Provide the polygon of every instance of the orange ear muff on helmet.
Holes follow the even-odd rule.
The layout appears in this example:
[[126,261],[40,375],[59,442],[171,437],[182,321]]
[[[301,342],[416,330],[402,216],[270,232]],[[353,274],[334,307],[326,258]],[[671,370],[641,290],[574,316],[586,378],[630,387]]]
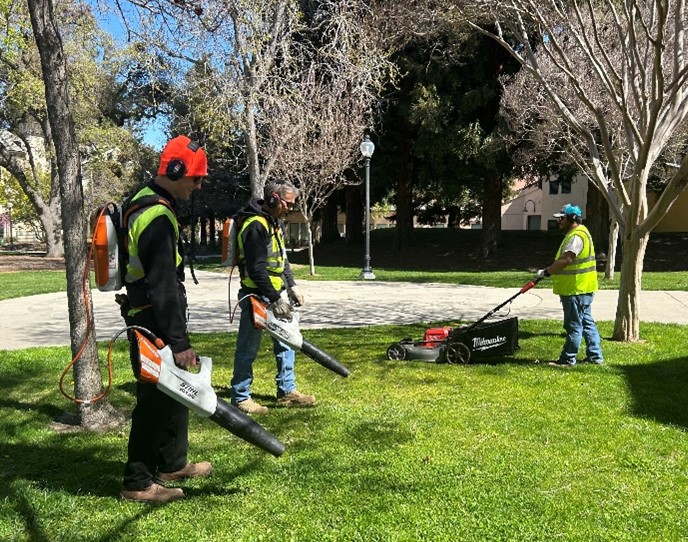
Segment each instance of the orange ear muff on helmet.
[[280,203],[281,199],[281,197],[276,192],[273,192],[268,196],[267,200],[267,204],[269,208],[274,209],[278,207]]

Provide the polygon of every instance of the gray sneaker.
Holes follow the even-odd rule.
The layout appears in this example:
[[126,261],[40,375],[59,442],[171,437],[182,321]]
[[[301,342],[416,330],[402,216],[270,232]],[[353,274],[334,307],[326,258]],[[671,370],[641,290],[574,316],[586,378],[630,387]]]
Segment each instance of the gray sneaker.
[[234,403],[234,406],[243,412],[249,414],[267,414],[269,411],[269,409],[253,400],[254,399],[249,398],[249,399],[242,401],[238,403]]
[[153,504],[163,504],[184,498],[184,493],[182,489],[178,488],[168,488],[156,483],[154,483],[144,489],[140,490],[128,490],[124,489],[120,492],[123,500]]
[[277,398],[277,406],[286,407],[311,407],[316,405],[316,398],[312,395],[307,395],[295,390],[294,390],[282,396]]

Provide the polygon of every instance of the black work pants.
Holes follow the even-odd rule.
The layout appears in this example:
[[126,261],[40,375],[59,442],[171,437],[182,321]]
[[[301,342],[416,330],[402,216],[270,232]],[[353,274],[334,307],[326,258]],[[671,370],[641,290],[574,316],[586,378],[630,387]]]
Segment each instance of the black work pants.
[[[140,490],[150,486],[157,472],[173,472],[182,468],[187,464],[189,411],[185,406],[158,390],[154,384],[136,382],[136,396],[137,402],[132,414],[132,420],[128,446],[128,458],[125,466],[123,484],[124,488],[130,490]],[[158,335],[151,309],[126,318],[128,325],[140,325]],[[132,364],[138,363],[138,349],[134,340],[131,345]]]

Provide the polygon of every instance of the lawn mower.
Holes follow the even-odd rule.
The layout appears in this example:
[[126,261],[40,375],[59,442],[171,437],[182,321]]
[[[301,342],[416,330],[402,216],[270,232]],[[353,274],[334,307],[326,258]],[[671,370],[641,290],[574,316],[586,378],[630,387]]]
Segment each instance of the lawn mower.
[[518,317],[513,317],[491,322],[485,322],[502,308],[512,302],[515,298],[533,288],[542,278],[538,277],[523,286],[517,293],[490,311],[474,323],[457,328],[448,326],[427,329],[423,340],[415,341],[409,337],[389,345],[386,352],[388,360],[417,360],[437,363],[466,364],[475,359],[512,355],[519,349],[518,340]]

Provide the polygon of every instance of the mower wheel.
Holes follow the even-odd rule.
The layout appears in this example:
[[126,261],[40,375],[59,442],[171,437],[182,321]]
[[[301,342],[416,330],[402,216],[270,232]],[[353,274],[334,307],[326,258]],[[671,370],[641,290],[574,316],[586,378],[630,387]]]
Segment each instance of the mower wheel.
[[471,353],[470,349],[464,342],[455,342],[447,344],[445,352],[445,357],[448,364],[466,364],[470,361]]
[[398,361],[406,359],[407,352],[401,343],[392,343],[388,348],[386,353],[389,360]]

